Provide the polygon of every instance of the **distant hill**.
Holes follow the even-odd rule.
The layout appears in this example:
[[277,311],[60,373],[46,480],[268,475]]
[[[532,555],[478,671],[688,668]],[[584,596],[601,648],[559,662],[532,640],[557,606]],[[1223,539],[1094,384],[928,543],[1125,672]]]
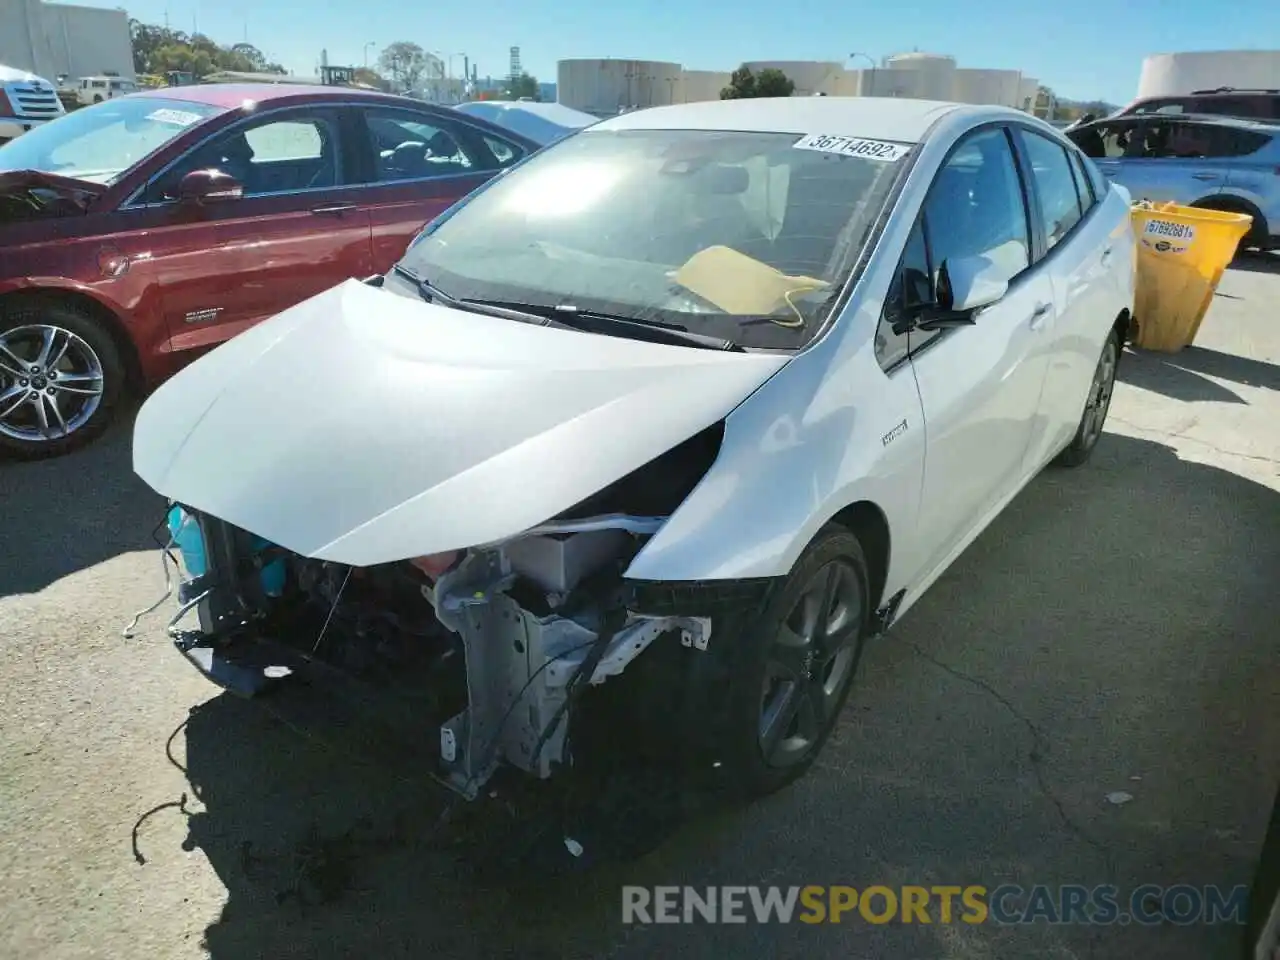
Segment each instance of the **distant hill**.
[[1104,101],[1080,101],[1059,97],[1057,101],[1060,108],[1066,108],[1079,111],[1083,113],[1092,113],[1099,117],[1106,116],[1120,109],[1120,105],[1111,104]]

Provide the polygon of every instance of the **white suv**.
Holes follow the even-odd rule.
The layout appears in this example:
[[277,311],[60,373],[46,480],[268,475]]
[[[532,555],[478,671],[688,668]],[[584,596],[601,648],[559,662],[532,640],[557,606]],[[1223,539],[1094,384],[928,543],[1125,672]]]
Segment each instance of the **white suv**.
[[15,138],[37,126],[64,115],[66,111],[54,85],[48,81],[25,71],[0,65],[0,143]]

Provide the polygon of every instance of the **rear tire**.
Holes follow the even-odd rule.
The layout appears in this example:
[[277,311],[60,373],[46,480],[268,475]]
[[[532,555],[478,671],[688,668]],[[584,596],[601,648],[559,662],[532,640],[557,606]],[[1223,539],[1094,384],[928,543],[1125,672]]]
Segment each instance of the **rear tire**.
[[824,528],[808,546],[785,581],[770,592],[760,607],[712,637],[707,655],[718,658],[726,682],[720,691],[704,690],[708,700],[719,704],[708,746],[723,785],[734,798],[748,799],[773,793],[800,778],[810,768],[835,726],[855,680],[871,616],[868,568],[857,536],[834,524]]
[[1078,467],[1089,459],[1101,436],[1112,398],[1121,349],[1119,332],[1114,328],[1107,334],[1077,431],[1071,442],[1055,459],[1054,464],[1063,467]]
[[0,307],[0,454],[23,460],[36,460],[64,455],[93,441],[108,427],[125,388],[126,368],[115,340],[96,317],[78,306],[52,299],[27,300],[8,308]]

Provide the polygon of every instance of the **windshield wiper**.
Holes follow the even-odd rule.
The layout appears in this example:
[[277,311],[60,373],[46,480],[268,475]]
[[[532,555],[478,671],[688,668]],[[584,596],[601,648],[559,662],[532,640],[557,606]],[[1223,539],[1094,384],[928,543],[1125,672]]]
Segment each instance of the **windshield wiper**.
[[422,299],[430,303],[437,303],[457,309],[536,325],[576,330],[572,325],[556,321],[553,317],[521,309],[474,299],[458,298],[446,293],[426,279],[419,276],[406,268],[396,264],[393,271],[413,283]]
[[709,349],[737,352],[745,352],[743,347],[731,340],[691,331],[683,326],[581,309],[573,305],[564,304],[551,307],[510,301],[487,300],[475,302],[499,309],[516,309],[522,311],[536,311],[563,325],[581,330],[594,324],[657,333],[669,343],[680,345],[689,345]]

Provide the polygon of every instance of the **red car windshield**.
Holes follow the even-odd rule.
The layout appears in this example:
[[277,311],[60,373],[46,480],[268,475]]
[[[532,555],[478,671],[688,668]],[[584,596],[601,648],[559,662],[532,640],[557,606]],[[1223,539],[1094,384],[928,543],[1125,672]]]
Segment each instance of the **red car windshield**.
[[34,170],[104,184],[113,183],[138,162],[198,123],[222,112],[224,108],[191,102],[150,97],[123,97],[80,109],[31,131],[0,148],[0,171]]

